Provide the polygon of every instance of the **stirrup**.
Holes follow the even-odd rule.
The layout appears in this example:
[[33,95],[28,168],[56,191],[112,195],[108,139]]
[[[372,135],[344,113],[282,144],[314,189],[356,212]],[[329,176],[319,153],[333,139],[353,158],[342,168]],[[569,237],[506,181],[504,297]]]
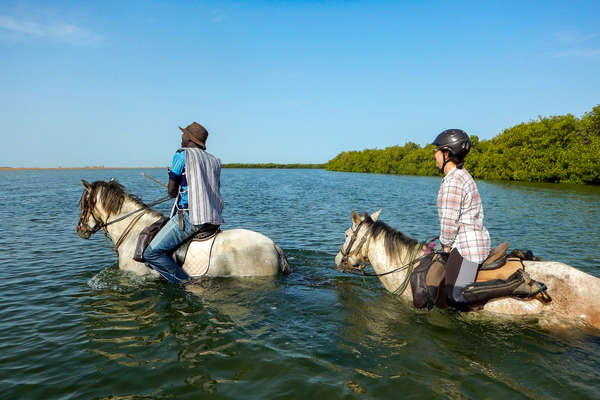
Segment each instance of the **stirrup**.
[[522,278],[524,283],[528,289],[526,293],[516,293],[521,289],[523,285],[521,285],[515,289],[515,293],[513,293],[513,296],[519,298],[531,298],[535,297],[539,300],[545,303],[549,302],[553,299],[547,294],[547,286],[542,282],[537,281],[531,278],[529,274],[523,269],[520,269],[516,271]]

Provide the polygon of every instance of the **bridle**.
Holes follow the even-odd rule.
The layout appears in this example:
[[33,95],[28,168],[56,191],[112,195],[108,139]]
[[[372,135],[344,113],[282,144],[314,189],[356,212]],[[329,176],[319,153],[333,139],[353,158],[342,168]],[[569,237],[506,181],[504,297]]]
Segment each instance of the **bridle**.
[[[350,273],[355,270],[363,271],[366,266],[365,262],[368,262],[368,257],[363,256],[361,263],[358,267],[350,265],[348,262],[348,259],[353,256],[360,253],[364,244],[369,240],[370,242],[371,235],[367,234],[362,237],[357,247],[353,251],[352,248],[357,238],[359,232],[365,220],[362,220],[358,225],[355,230],[352,230],[352,235],[346,249],[344,249],[344,243],[340,248],[340,253],[342,254],[342,258],[338,267],[339,272],[343,272]],[[367,252],[368,250],[368,244],[367,246]]]
[[[91,196],[92,192],[86,189],[82,194],[80,201],[81,211],[77,227],[77,231],[91,235],[95,233],[104,227],[105,227],[103,223],[96,216],[93,211],[95,207],[95,201],[94,196]],[[95,223],[94,229],[90,228],[87,222],[90,216],[90,214],[93,219]]]
[[367,267],[369,261],[367,256],[362,257],[360,265],[355,266],[351,265],[347,262],[350,257],[360,253],[363,246],[366,242],[366,251],[367,255],[370,242],[372,235],[368,233],[362,237],[357,247],[353,251],[352,249],[362,225],[367,220],[363,220],[358,225],[355,230],[352,230],[352,236],[345,250],[343,243],[340,249],[342,256],[338,269],[341,272],[353,274],[355,270],[360,271],[360,275],[367,276],[374,276],[379,277],[391,274],[400,271],[407,270],[406,276],[397,289],[392,292],[395,294],[402,294],[408,286],[409,280],[416,263],[426,257],[426,254],[420,257],[415,257],[421,247],[431,241],[417,243],[410,252],[410,259],[408,263],[383,273],[369,273],[364,271],[364,268]]
[[[164,197],[150,204],[133,211],[125,215],[108,222],[109,214],[107,216],[107,222],[104,222],[94,214],[93,210],[95,209],[95,196],[92,196],[93,192],[89,190],[85,190],[80,200],[81,209],[80,218],[77,227],[77,231],[87,234],[90,236],[102,229],[107,243],[108,245],[108,226],[115,223],[123,220],[135,214],[139,213],[127,226],[119,238],[115,241],[114,248],[117,258],[119,257],[119,248],[135,225],[150,207],[161,203],[170,200],[169,196]],[[91,215],[96,225],[92,228],[86,223]]]

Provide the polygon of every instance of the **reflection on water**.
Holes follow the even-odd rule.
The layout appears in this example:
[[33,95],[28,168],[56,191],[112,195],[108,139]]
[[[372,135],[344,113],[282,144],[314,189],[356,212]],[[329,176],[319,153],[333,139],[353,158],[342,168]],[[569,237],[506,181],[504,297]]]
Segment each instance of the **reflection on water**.
[[[282,245],[295,272],[288,276],[275,278],[206,280],[184,288],[117,270],[114,254],[100,234],[85,242],[74,235],[82,177],[90,181],[115,177],[149,203],[164,194],[134,170],[97,171],[24,171],[20,173],[0,173],[0,205],[1,229],[0,310],[0,377],[4,399],[102,398],[198,398],[209,393],[220,398],[398,398],[595,398],[600,374],[598,331],[562,327],[540,318],[503,319],[483,314],[459,314],[447,311],[416,312],[409,303],[384,291],[377,279],[338,274],[333,261],[350,221],[350,210],[373,211],[383,206],[382,220],[420,240],[437,234],[435,196],[440,178],[429,178],[303,171],[223,170],[226,228],[245,227],[265,233]],[[487,223],[495,242],[508,239],[513,247],[531,248],[541,258],[565,261],[600,277],[599,188],[557,185],[524,185],[480,181]],[[166,181],[163,170],[144,170],[149,175]]]

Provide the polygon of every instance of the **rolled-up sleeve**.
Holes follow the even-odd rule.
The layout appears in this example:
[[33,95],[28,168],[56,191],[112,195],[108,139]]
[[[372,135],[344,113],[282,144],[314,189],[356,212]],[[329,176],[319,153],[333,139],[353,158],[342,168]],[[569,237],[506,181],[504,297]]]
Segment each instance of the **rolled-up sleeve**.
[[462,202],[464,192],[461,185],[453,179],[444,179],[441,184],[438,193],[437,203],[438,207],[438,212],[440,223],[440,241],[442,245],[452,247],[458,233]]

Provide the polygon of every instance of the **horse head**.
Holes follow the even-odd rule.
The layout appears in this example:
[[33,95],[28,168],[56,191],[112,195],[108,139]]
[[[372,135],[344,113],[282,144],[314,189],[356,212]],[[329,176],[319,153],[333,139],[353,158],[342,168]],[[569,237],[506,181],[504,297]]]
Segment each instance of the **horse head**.
[[336,264],[340,272],[350,272],[354,270],[363,270],[365,262],[369,261],[365,250],[364,252],[364,245],[368,238],[370,231],[368,226],[378,219],[382,208],[370,215],[365,213],[361,214],[352,211],[352,226],[345,231],[345,240],[335,258]]
[[76,229],[78,236],[85,239],[89,239],[93,233],[97,232],[102,227],[102,223],[97,218],[94,212],[96,200],[96,194],[93,186],[86,181],[82,179],[82,182],[84,189],[79,202],[81,210],[79,220]]
[[125,191],[122,185],[112,178],[109,182],[98,181],[91,184],[84,180],[82,182],[84,189],[80,201],[81,212],[76,231],[79,236],[86,239],[99,230],[106,227],[108,219],[111,215],[115,215],[119,213],[126,198],[132,197]]

